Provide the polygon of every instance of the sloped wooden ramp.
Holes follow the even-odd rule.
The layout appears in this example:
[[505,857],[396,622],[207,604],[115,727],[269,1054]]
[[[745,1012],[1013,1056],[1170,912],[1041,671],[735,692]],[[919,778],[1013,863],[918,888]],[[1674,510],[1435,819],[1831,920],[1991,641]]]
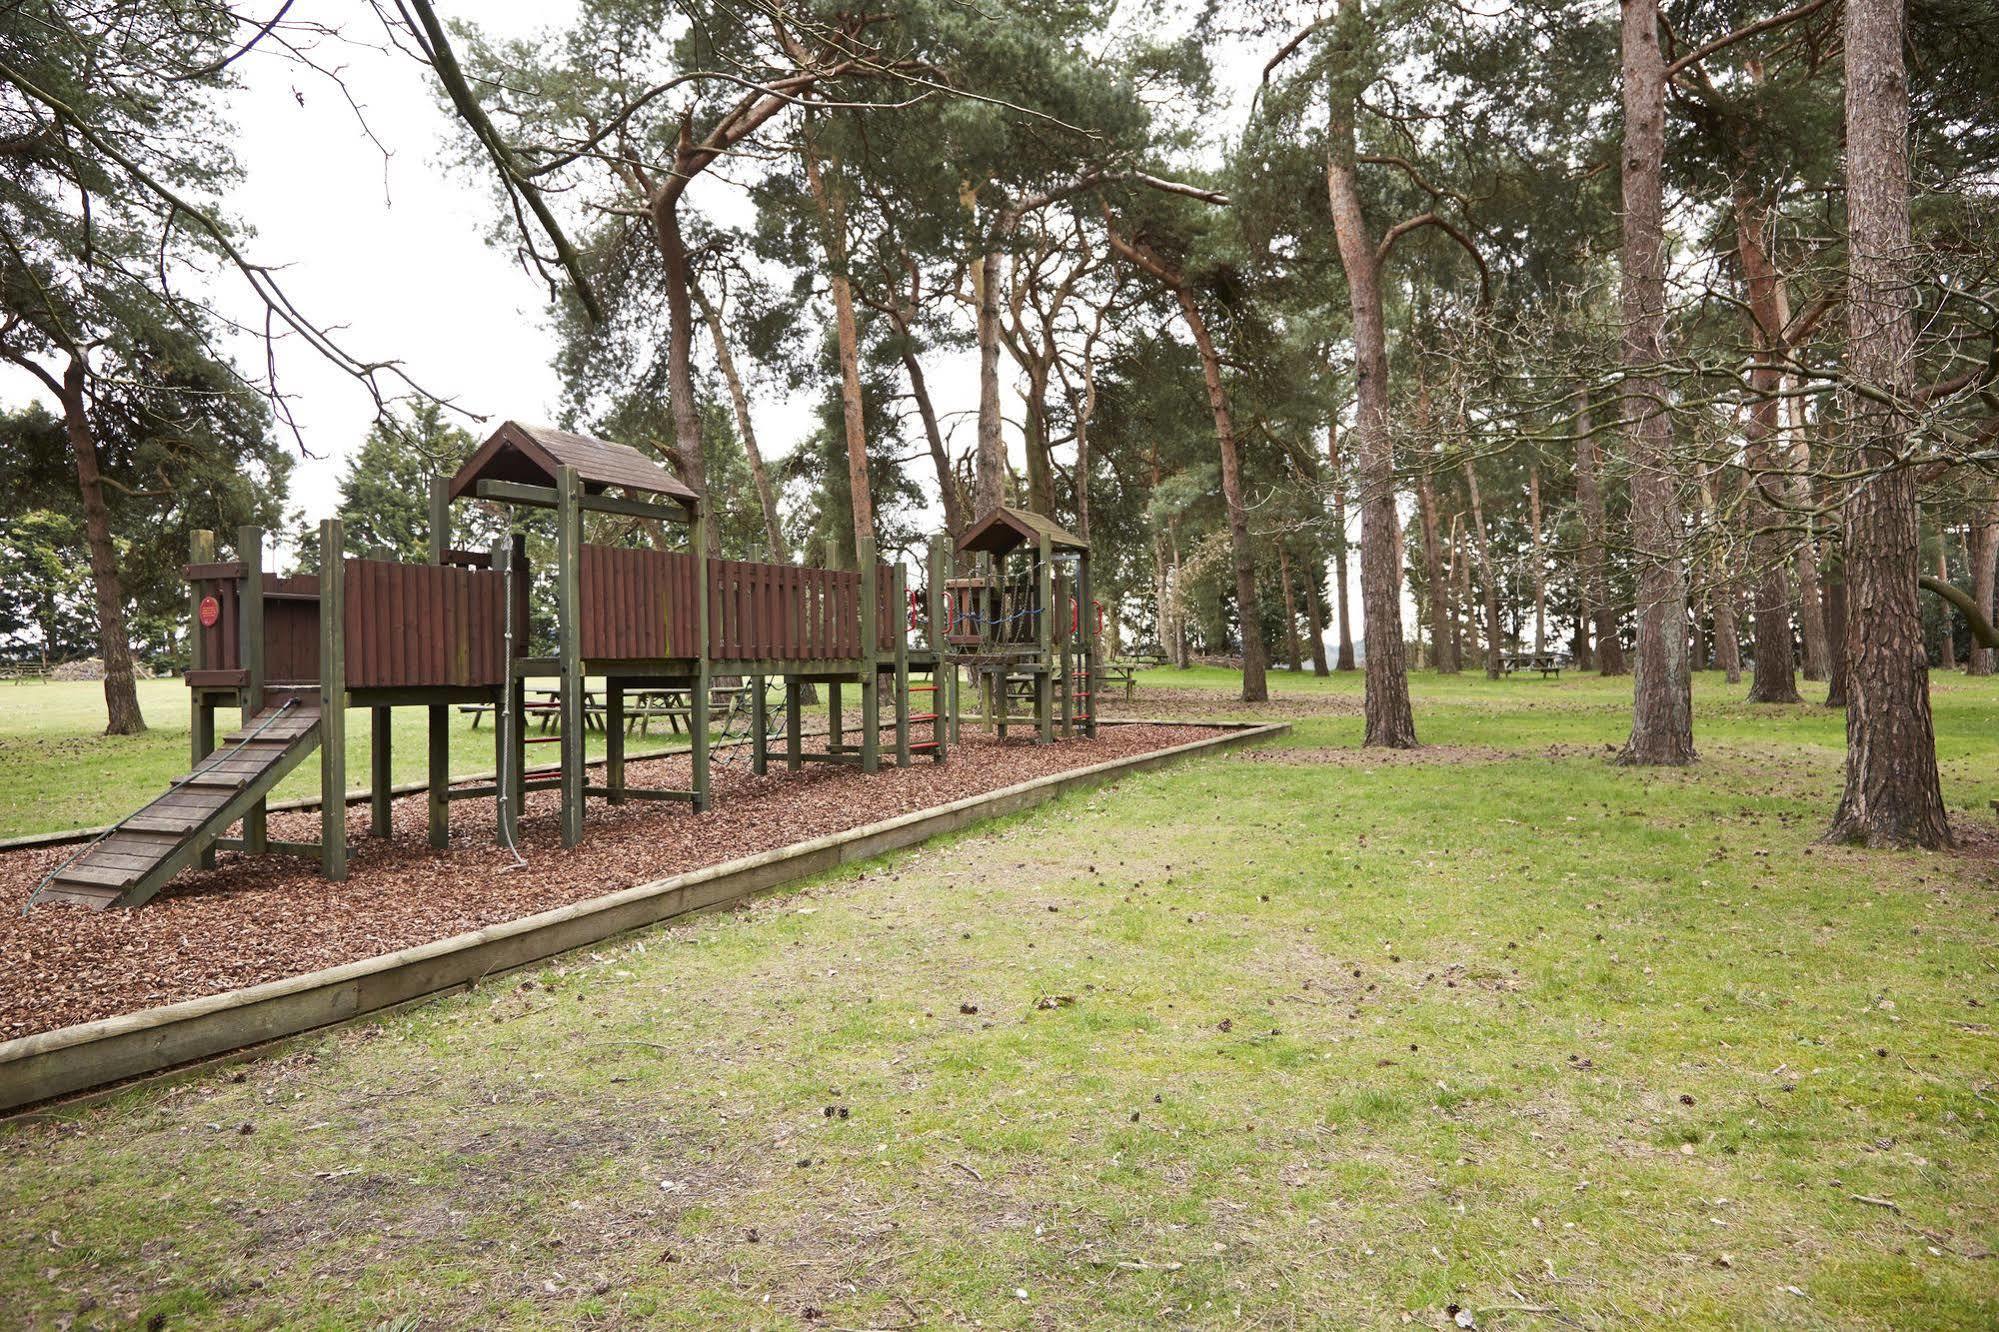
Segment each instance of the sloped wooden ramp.
[[319,745],[320,704],[316,692],[278,697],[159,797],[122,821],[54,872],[29,902],[60,902],[94,908],[138,906],[157,893],[175,874],[192,864]]

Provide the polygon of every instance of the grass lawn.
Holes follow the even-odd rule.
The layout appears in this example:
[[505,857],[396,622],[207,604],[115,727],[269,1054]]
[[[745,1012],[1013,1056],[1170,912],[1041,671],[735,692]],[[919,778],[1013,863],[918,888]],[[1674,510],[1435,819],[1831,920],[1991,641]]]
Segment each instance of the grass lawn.
[[[102,736],[105,714],[101,682],[0,682],[0,837],[100,826],[134,812],[189,768],[189,709],[187,689],[177,678],[140,681],[140,702],[150,730],[137,737]],[[396,784],[426,779],[426,721],[422,708],[397,708],[393,714],[392,754]],[[452,709],[452,772],[460,775],[493,771],[494,747],[491,717],[483,718],[475,731],[472,717]],[[351,709],[347,723],[348,785],[356,790],[368,786],[371,717],[368,709]],[[275,800],[319,795],[318,766],[313,760],[300,766],[279,786]],[[669,747],[676,742],[663,719],[627,745],[633,754]],[[529,766],[556,762],[553,746],[528,746]],[[237,712],[218,711],[217,739],[238,727]],[[587,737],[591,754],[602,754],[602,735],[592,730]],[[530,721],[529,736],[541,733],[539,721]]]
[[[1999,794],[1999,682],[1939,680],[1935,698],[1947,795],[1966,847],[1954,856],[1815,848],[1837,790],[1842,727],[1820,708],[1749,708],[1712,676],[1697,687],[1698,766],[1670,773],[1617,770],[1602,760],[1627,729],[1629,682],[1418,677],[1418,730],[1435,749],[1415,758],[1358,753],[1357,680],[1277,679],[1269,713],[1295,722],[1279,744],[1157,773],[488,985],[476,992],[288,1046],[282,1056],[0,1131],[0,1306],[26,1327],[1021,1328],[1454,1326],[1453,1306],[1482,1327],[1988,1328],[1999,1324],[1999,843],[1986,802]],[[1137,708],[1234,715],[1224,673],[1147,675]]]

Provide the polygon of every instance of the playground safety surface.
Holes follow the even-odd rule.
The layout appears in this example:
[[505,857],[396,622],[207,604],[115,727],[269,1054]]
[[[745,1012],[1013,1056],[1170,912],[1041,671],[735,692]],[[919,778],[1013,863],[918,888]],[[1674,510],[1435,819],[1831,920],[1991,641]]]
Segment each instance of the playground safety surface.
[[[839,832],[1039,778],[1208,738],[1215,729],[1191,725],[1132,724],[1104,727],[1098,737],[1040,746],[967,732],[944,766],[922,759],[904,770],[888,765],[872,776],[847,766],[817,765],[787,773],[778,757],[765,778],[751,775],[747,756],[714,766],[715,807],[699,816],[678,805],[590,802],[584,843],[562,848],[555,792],[530,792],[518,842],[524,866],[494,841],[491,801],[454,802],[450,851],[433,851],[425,841],[426,799],[420,792],[392,802],[393,839],[368,838],[366,806],[349,807],[350,878],[338,884],[319,878],[316,859],[279,855],[251,858],[223,852],[214,870],[187,872],[142,909],[93,912],[58,906],[0,915],[0,1040],[240,988],[375,956],[573,903],[643,882]],[[51,846],[0,855],[0,901],[24,902],[37,881],[75,848]],[[689,760],[681,755],[630,763],[627,778],[634,787],[685,787]],[[319,814],[307,811],[271,814],[272,837],[305,841],[317,837]]]

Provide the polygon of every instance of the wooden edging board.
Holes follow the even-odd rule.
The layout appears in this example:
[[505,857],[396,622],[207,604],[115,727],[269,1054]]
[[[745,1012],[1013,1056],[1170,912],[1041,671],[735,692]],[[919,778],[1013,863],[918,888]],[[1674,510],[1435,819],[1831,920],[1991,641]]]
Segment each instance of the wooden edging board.
[[979,822],[1043,804],[1067,792],[1283,734],[1288,724],[1209,724],[1221,735],[1047,776],[831,835],[662,879],[396,952],[279,980],[0,1042],[0,1114],[371,1014],[684,914],[725,905],[832,868],[910,846]]

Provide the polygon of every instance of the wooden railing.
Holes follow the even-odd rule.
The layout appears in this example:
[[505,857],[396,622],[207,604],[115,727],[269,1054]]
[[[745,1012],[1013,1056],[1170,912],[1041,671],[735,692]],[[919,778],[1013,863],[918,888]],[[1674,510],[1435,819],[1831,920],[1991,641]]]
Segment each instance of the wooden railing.
[[504,579],[502,574],[435,565],[354,559],[345,561],[344,659],[348,688],[440,686],[471,687],[495,685],[504,682]]

